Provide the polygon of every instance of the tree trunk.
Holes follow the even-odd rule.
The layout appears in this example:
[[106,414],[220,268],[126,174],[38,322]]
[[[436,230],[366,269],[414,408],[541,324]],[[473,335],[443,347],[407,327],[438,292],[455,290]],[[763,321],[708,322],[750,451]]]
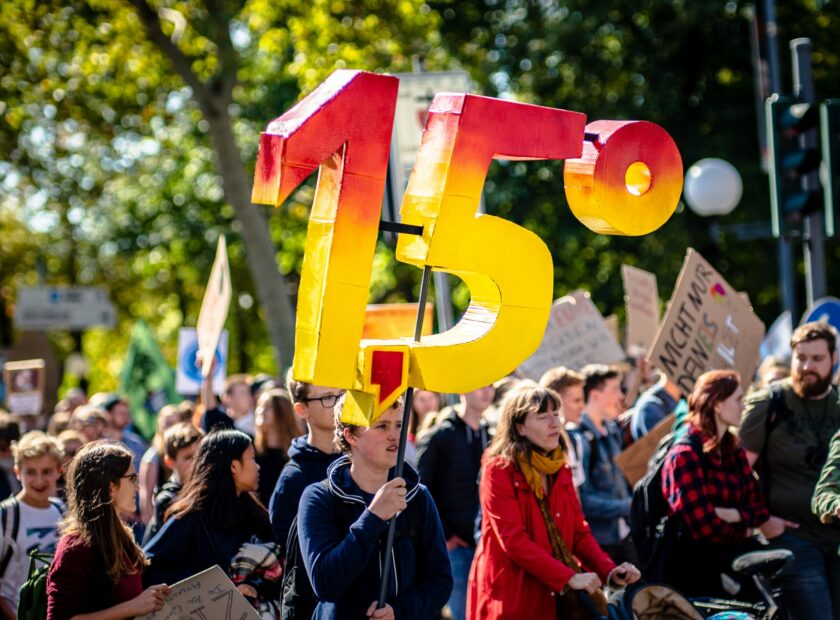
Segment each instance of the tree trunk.
[[231,120],[226,109],[217,109],[216,115],[204,114],[209,124],[219,171],[222,176],[226,200],[234,207],[236,217],[242,227],[241,234],[245,244],[247,264],[253,280],[259,303],[263,309],[271,343],[274,347],[279,373],[285,367],[291,366],[294,353],[294,315],[288,292],[287,280],[279,271],[276,258],[276,253],[269,231],[268,224],[262,214],[250,200],[251,185],[234,138]]
[[236,218],[242,226],[241,234],[245,244],[247,265],[253,279],[258,300],[264,312],[271,343],[274,347],[279,373],[286,366],[291,366],[294,353],[294,318],[285,277],[279,272],[275,251],[266,220],[250,200],[252,180],[248,178],[233,132],[232,120],[228,111],[237,72],[236,54],[230,40],[230,16],[225,11],[211,10],[208,18],[214,21],[221,72],[212,83],[204,83],[192,72],[191,61],[161,29],[157,10],[150,5],[148,0],[128,0],[137,10],[151,40],[172,63],[174,68],[193,92],[193,96],[209,125],[219,172],[223,180],[225,198],[234,208]]

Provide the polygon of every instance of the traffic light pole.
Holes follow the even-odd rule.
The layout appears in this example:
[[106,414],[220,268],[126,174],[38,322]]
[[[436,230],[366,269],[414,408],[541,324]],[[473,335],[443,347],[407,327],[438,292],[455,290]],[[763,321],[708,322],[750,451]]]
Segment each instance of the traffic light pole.
[[[796,284],[794,274],[794,266],[792,242],[781,235],[777,241],[778,263],[778,270],[782,310],[791,312],[791,316],[798,316],[796,300]],[[763,0],[763,28],[766,39],[767,59],[771,93],[782,93],[777,35],[777,27],[775,13],[775,0]]]
[[[824,215],[820,210],[807,215],[803,223],[803,247],[806,275],[806,304],[810,308],[816,299],[826,296],[826,283],[824,245]],[[800,38],[790,41],[793,71],[793,94],[806,103],[816,104],[816,97],[811,60],[811,41],[807,38]],[[803,191],[819,190],[819,180],[817,172],[812,172],[803,176],[802,183]],[[801,135],[801,147],[806,148],[818,148],[818,140],[816,128]]]

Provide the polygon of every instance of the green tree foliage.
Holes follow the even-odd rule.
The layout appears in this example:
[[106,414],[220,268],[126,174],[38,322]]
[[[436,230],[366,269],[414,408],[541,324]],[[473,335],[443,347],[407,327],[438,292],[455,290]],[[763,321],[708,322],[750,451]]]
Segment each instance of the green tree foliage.
[[[6,147],[0,155],[4,170],[15,172],[4,185],[3,203],[32,229],[43,230],[47,282],[107,285],[121,313],[118,333],[92,329],[85,350],[95,361],[93,387],[112,388],[133,320],[144,318],[155,327],[169,359],[174,359],[175,334],[180,324],[194,324],[218,234],[227,234],[235,295],[230,320],[232,370],[278,370],[266,327],[281,310],[261,297],[246,231],[260,228],[275,249],[259,265],[263,278],[272,271],[289,278],[281,293],[294,295],[301,261],[312,181],[280,210],[253,205],[247,200],[259,131],[336,68],[349,67],[373,70],[409,70],[412,55],[434,56],[437,17],[419,3],[265,2],[126,2],[87,1],[36,3],[23,0],[5,3],[0,28],[0,138]],[[19,268],[15,284],[34,278]],[[278,361],[289,365],[288,347]],[[291,343],[291,328],[282,335]]]
[[[743,3],[693,3],[680,0],[619,0],[607,3],[500,0],[469,1],[443,0],[432,5],[443,17],[442,33],[445,46],[459,59],[485,94],[585,112],[589,119],[642,119],[660,123],[676,140],[686,168],[703,157],[721,157],[733,163],[743,176],[745,192],[740,206],[724,223],[769,220],[767,179],[760,170],[750,45],[750,6]],[[640,238],[604,237],[590,232],[574,219],[565,202],[561,163],[514,163],[497,166],[488,180],[486,196],[488,211],[514,220],[540,233],[554,254],[557,295],[581,286],[590,288],[596,301],[607,313],[623,306],[619,265],[625,261],[657,273],[662,294],[667,296],[680,267],[686,246],[691,245],[715,263],[736,288],[749,292],[759,314],[768,322],[779,312],[774,242],[769,240],[741,241],[727,234],[717,244],[707,232],[709,224],[681,205],[671,220],[656,233]],[[820,92],[837,94],[836,50],[830,39],[838,34],[839,3],[791,2],[779,14],[780,40],[806,35],[814,37],[816,73]],[[762,256],[761,269],[756,269],[756,256]]]

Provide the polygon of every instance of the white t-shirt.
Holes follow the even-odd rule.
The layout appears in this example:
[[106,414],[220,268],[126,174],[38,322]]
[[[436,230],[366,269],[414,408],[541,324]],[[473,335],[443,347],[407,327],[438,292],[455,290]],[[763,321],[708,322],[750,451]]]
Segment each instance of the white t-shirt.
[[254,437],[256,432],[255,413],[252,410],[245,415],[234,421],[235,428],[246,433],[252,437]]
[[[36,508],[19,501],[20,517],[17,539],[12,542],[13,554],[0,583],[0,594],[13,608],[17,609],[20,588],[28,576],[30,551],[36,548],[43,552],[54,553],[58,540],[57,525],[62,516],[58,508],[51,504],[48,508]],[[0,523],[0,554],[6,554],[6,534],[4,530],[6,523]],[[13,509],[9,508],[6,522],[12,527],[13,522]]]

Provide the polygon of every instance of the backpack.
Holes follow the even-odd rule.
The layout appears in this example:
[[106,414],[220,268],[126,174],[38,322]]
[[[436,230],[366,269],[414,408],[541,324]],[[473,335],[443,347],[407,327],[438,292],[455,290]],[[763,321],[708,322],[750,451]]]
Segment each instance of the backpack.
[[[14,552],[14,542],[17,538],[19,530],[20,512],[19,500],[13,496],[0,503],[0,522],[3,527],[3,531],[2,546],[3,550],[0,562],[0,580],[4,576]],[[11,524],[9,521],[9,515],[11,515]]]
[[281,620],[299,620],[311,618],[318,601],[313,590],[306,571],[298,538],[297,526],[298,520],[297,514],[292,521],[286,543],[286,554],[284,570],[281,584],[280,613]]
[[763,445],[756,461],[753,465],[753,470],[758,474],[761,486],[766,500],[768,499],[769,483],[769,470],[767,466],[768,450],[770,437],[774,429],[778,427],[780,423],[789,419],[792,414],[785,401],[784,392],[780,384],[771,384],[769,392],[769,402],[765,422],[765,436]]
[[692,434],[676,439],[675,433],[668,433],[659,443],[649,462],[647,472],[635,485],[632,496],[630,518],[630,529],[641,567],[645,567],[650,561],[654,553],[657,531],[661,529],[668,516],[668,505],[661,488],[661,473],[667,454],[674,445],[687,444],[704,460],[701,438]]
[[47,581],[53,555],[40,552],[36,549],[31,552],[28,577],[21,587],[17,612],[18,620],[45,620],[47,616],[48,599],[47,592]]

